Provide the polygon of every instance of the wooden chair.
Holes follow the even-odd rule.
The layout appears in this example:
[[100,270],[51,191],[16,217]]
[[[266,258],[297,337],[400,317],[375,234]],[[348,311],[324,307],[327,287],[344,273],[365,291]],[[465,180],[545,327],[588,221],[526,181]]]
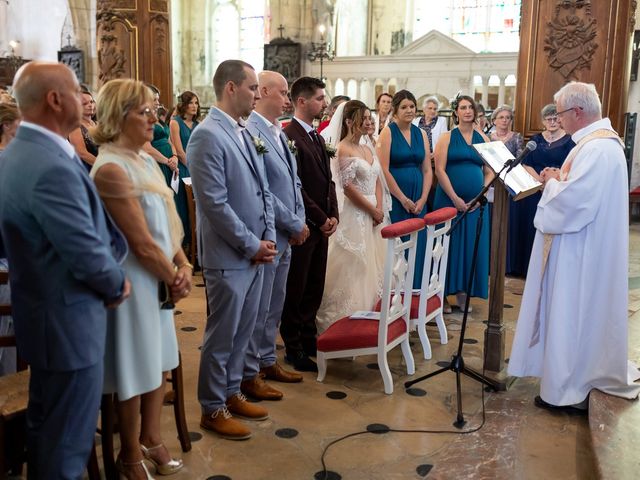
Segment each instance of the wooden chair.
[[[366,312],[366,318],[355,318],[345,317],[337,321],[318,337],[317,343],[318,381],[323,381],[326,374],[327,360],[342,357],[352,357],[364,355],[377,355],[377,361],[383,380],[385,393],[389,394],[393,393],[393,382],[387,359],[387,353],[400,344],[409,376],[416,372],[409,342],[409,324],[410,296],[403,298],[402,291],[411,291],[414,271],[418,232],[424,229],[424,221],[420,219],[409,219],[385,227],[381,233],[383,238],[387,239],[387,250],[383,277],[382,304],[379,312]],[[408,240],[402,241],[401,236],[409,236]],[[408,260],[404,255],[408,252]]]
[[[25,458],[26,430],[26,417],[29,395],[29,373],[27,363],[16,354],[17,373],[0,376],[0,479],[5,479],[8,469],[15,475],[20,475]],[[95,442],[87,466],[88,479],[93,480],[100,480],[101,478],[98,465]],[[0,339],[0,347],[17,347],[15,335],[2,335]],[[0,304],[0,316],[10,316],[12,313],[11,304]],[[8,284],[9,274],[5,271],[0,271],[0,285]],[[5,452],[9,452],[10,461],[5,456]],[[6,439],[11,439],[7,443]]]
[[187,200],[187,204],[188,214],[191,232],[191,241],[188,254],[189,262],[195,266],[197,255],[197,248],[196,225],[196,210],[194,197],[193,192],[192,185],[185,183],[185,188]]
[[[0,478],[5,478],[7,471],[11,470],[12,474],[20,475],[25,458],[24,452],[26,437],[25,422],[29,391],[29,372],[26,368],[26,364],[17,357],[16,361],[18,372],[0,377]],[[16,347],[16,340],[14,335],[2,335],[0,339],[0,347]],[[0,316],[11,316],[11,304],[0,304]],[[8,272],[0,270],[0,285],[8,284]]]

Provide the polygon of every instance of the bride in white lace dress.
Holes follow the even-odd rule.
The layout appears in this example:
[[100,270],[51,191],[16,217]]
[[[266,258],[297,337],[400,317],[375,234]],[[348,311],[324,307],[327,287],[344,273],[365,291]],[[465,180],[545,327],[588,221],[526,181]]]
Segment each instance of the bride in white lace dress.
[[[343,195],[339,194],[340,220],[336,233],[330,238],[325,286],[322,302],[316,318],[318,332],[321,333],[341,318],[358,310],[371,310],[380,296],[385,254],[385,243],[380,234],[381,228],[387,224],[390,201],[379,162],[372,149],[360,142],[372,123],[371,113],[365,104],[357,100],[352,100],[341,105],[333,116],[332,121],[323,134],[328,143],[337,144],[337,155],[332,161],[332,169],[337,188]],[[335,138],[340,138],[339,144]]]

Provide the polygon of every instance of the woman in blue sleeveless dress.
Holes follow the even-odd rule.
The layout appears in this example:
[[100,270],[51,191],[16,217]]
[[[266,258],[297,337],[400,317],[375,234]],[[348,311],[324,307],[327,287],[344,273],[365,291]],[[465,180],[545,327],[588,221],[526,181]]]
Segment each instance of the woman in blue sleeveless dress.
[[[509,223],[507,243],[507,251],[506,274],[522,277],[526,276],[530,257],[536,231],[533,222],[536,212],[538,203],[541,197],[541,191],[515,202],[511,202],[509,212]],[[536,142],[537,148],[528,155],[522,162],[526,169],[535,177],[546,167],[560,168],[568,154],[575,145],[570,136],[561,129],[557,121],[555,104],[550,104],[543,107],[541,114],[544,131],[531,137],[531,140]]]
[[[475,123],[477,108],[473,98],[462,94],[451,103],[454,114],[454,121],[458,126],[450,131],[442,134],[436,147],[435,158],[435,168],[438,181],[434,202],[434,209],[454,206],[460,213],[467,210],[468,204],[491,179],[491,172],[471,145],[488,141],[487,137],[476,128]],[[466,288],[471,270],[476,227],[480,209],[476,208],[468,214],[451,234],[449,250],[445,295],[456,294],[458,305],[462,310],[464,306]],[[489,242],[490,226],[488,209],[484,210],[482,230],[478,248],[478,256],[471,295],[471,297],[488,298],[489,252]]]
[[184,232],[184,239],[183,244],[186,248],[191,242],[191,231],[188,213],[186,190],[181,178],[190,177],[189,171],[187,167],[186,151],[188,142],[192,132],[199,124],[198,120],[200,113],[199,99],[195,93],[186,91],[180,95],[178,104],[176,107],[176,114],[170,122],[171,140],[175,146],[179,161],[178,164],[180,181],[178,192],[175,197],[176,206],[179,215],[182,221]]
[[[182,229],[173,201],[173,193],[165,184],[156,161],[141,148],[152,139],[150,127],[156,121],[151,92],[142,82],[128,79],[116,79],[105,83],[98,96],[98,111],[101,119],[94,132],[94,138],[101,146],[91,173],[107,210],[129,243],[129,252],[122,263],[132,287],[130,297],[114,309],[109,309],[104,360],[104,393],[117,393],[121,446],[117,466],[122,477],[129,479],[151,478],[144,459],[154,463],[159,474],[168,475],[183,468],[182,460],[172,458],[162,439],[160,419],[167,373],[179,364],[178,346],[172,308],[166,301],[176,302],[190,294],[192,268],[180,246]],[[164,291],[168,298],[160,299],[159,290]]]
[[[432,181],[432,174],[429,145],[426,133],[411,122],[415,119],[417,105],[415,97],[408,90],[401,90],[395,94],[392,100],[393,121],[381,133],[376,146],[378,154],[392,198],[392,206],[390,217],[392,224],[409,218],[424,217],[427,212],[426,204]],[[417,290],[421,284],[426,244],[426,230],[419,232],[413,286]]]

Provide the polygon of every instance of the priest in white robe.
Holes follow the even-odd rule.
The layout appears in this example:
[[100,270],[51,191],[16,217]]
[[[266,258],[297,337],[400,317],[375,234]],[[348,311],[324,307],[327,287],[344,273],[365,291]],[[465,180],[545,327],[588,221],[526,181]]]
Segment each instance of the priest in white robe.
[[576,145],[560,169],[545,169],[542,173],[544,191],[537,208],[534,224],[537,229],[508,369],[510,375],[541,377],[540,396],[536,398],[536,405],[546,408],[563,407],[586,408],[589,392],[594,388],[613,395],[634,400],[640,392],[640,385],[632,383],[638,378],[638,371],[628,360],[628,193],[627,168],[622,145],[608,118],[601,118],[601,104],[594,85],[573,82],[564,86],[554,97],[561,127],[571,135]]

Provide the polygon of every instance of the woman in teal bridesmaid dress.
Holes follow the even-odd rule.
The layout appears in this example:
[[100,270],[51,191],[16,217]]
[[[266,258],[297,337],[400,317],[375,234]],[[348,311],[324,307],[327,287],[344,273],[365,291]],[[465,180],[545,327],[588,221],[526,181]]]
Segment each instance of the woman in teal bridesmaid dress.
[[[469,203],[491,179],[491,174],[471,144],[487,142],[487,137],[475,128],[476,108],[474,100],[470,97],[463,95],[456,98],[452,104],[455,122],[458,126],[440,137],[435,152],[435,168],[438,181],[434,202],[434,209],[453,206],[461,213],[467,210]],[[456,294],[459,308],[463,309],[468,280],[470,275],[477,221],[481,209],[477,208],[467,214],[451,235],[448,259],[448,265],[445,290],[445,295]],[[489,233],[490,226],[488,209],[485,208],[481,236],[478,249],[478,256],[471,294],[472,297],[488,298],[489,253]]]
[[[166,109],[161,105],[158,109],[157,121],[154,125],[153,139],[151,142],[151,146],[164,156],[167,159],[171,159],[177,162],[177,156],[171,143],[169,126],[165,121],[165,117],[167,113]],[[173,173],[173,169],[167,164],[163,163],[159,163],[161,169],[165,178],[167,185],[171,185],[171,180]]]
[[199,123],[198,120],[200,113],[199,99],[195,93],[186,91],[179,96],[179,102],[176,108],[176,114],[170,122],[171,140],[175,146],[177,154],[179,160],[178,164],[180,181],[178,193],[175,197],[176,207],[183,224],[184,233],[185,232],[183,245],[185,248],[191,243],[191,231],[188,213],[186,190],[181,178],[191,177],[187,166],[186,151],[188,142],[193,131]]
[[[427,212],[426,203],[432,181],[432,173],[428,140],[424,131],[412,124],[416,114],[417,103],[415,97],[408,90],[401,90],[395,94],[392,100],[393,121],[381,132],[377,145],[378,154],[392,197],[392,208],[390,215],[392,224],[409,218],[424,217]],[[426,230],[419,232],[413,286],[417,290],[421,285],[426,245]]]

